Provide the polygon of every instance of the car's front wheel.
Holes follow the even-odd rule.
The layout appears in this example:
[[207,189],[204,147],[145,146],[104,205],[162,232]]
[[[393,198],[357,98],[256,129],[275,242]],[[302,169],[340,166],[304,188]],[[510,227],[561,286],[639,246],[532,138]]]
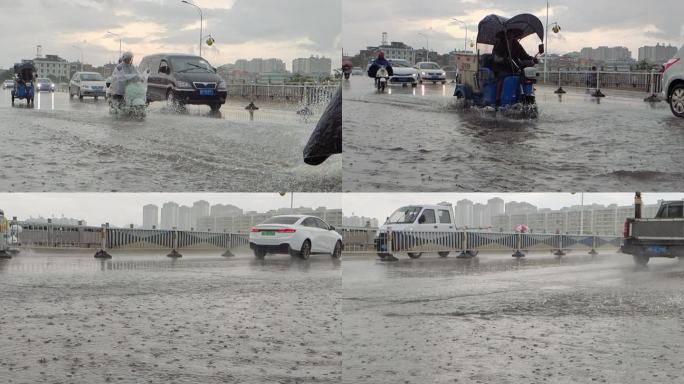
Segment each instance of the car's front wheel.
[[684,118],[684,84],[679,84],[674,86],[669,97],[671,110],[674,115],[681,118]]
[[341,241],[338,240],[335,245],[334,249],[331,255],[334,258],[339,259],[341,256],[342,249],[342,245]]
[[413,253],[409,252],[408,255],[409,257],[413,259],[417,259],[421,257],[422,253]]
[[639,266],[644,266],[648,263],[650,258],[649,256],[642,253],[637,253],[632,255],[635,263]]

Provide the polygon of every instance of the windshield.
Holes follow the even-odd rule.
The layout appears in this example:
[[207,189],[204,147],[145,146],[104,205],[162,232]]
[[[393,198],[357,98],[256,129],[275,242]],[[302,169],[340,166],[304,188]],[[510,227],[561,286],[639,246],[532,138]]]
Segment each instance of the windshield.
[[37,82],[43,84],[49,84],[52,82],[49,79],[45,78],[41,78],[37,79]]
[[293,224],[297,222],[300,218],[295,216],[276,216],[278,217],[273,217],[263,222],[262,224]]
[[387,221],[387,224],[409,224],[414,222],[417,216],[421,212],[422,207],[416,206],[409,206],[400,208],[391,215]]
[[83,81],[102,81],[104,80],[102,76],[98,73],[85,73],[87,74],[82,74],[80,75],[80,79]]
[[397,67],[410,67],[410,66],[408,62],[404,60],[391,60],[391,62],[392,66]]
[[214,71],[210,64],[205,60],[198,57],[185,56],[187,57],[170,57],[171,66],[173,67],[174,71],[178,73],[187,72],[214,73]]
[[418,66],[422,69],[442,69],[435,63],[423,63]]

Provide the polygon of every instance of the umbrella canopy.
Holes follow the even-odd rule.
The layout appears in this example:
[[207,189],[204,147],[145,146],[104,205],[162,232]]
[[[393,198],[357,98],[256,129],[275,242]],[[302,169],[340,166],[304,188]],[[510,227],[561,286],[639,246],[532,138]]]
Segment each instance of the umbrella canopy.
[[482,44],[494,45],[497,40],[496,35],[500,32],[509,32],[517,29],[522,33],[516,37],[520,40],[530,35],[535,34],[543,41],[544,29],[542,22],[535,16],[531,14],[520,14],[509,19],[504,17],[492,14],[485,17],[478,25],[478,32],[477,43]]

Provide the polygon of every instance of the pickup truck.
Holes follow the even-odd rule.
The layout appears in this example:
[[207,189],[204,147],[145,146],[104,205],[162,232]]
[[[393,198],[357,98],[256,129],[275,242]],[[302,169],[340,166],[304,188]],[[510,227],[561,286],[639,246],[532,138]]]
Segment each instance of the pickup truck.
[[670,201],[662,202],[655,218],[650,219],[638,218],[628,218],[624,225],[624,238],[621,252],[633,255],[635,263],[639,265],[646,265],[651,257],[667,257],[672,258],[677,257],[684,258],[684,201]]

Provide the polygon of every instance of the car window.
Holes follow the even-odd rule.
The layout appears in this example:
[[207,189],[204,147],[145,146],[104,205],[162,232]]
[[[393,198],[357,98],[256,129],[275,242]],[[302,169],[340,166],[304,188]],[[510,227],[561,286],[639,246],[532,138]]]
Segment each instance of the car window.
[[451,223],[450,211],[446,210],[440,210],[438,211],[439,217],[439,222],[442,223]]
[[161,70],[161,68],[165,68],[168,67],[168,62],[165,60],[161,60],[159,67]]
[[390,60],[392,66],[397,67],[410,67],[409,63],[407,61],[403,60]]
[[296,223],[299,219],[299,217],[295,216],[276,216],[278,217],[273,217],[261,223],[264,224],[292,224]]
[[205,60],[199,57],[185,56],[183,57],[170,57],[169,59],[175,73],[181,73],[186,72],[207,73],[214,73],[213,67]]
[[435,213],[433,209],[425,209],[421,215],[419,219],[419,224],[432,224],[436,223]]
[[684,217],[684,206],[680,204],[671,204],[668,206],[667,213],[667,217],[670,218],[680,218]]
[[318,227],[314,219],[312,218],[307,218],[303,220],[301,224],[302,226],[315,228]]
[[85,73],[80,75],[80,79],[83,81],[102,81],[104,80],[102,76],[98,73]]
[[422,207],[418,206],[408,206],[400,208],[393,213],[387,220],[387,224],[404,224],[413,223],[415,220]]
[[329,226],[322,220],[318,218],[314,218],[314,220],[317,226],[322,229],[327,230],[329,230]]
[[424,63],[420,65],[421,70],[422,69],[440,69],[440,68],[437,64],[433,63]]

